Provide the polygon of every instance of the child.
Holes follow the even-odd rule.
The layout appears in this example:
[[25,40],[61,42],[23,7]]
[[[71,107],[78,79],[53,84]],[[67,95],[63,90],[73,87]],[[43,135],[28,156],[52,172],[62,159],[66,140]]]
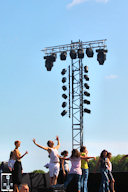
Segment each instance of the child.
[[81,177],[82,173],[81,166],[81,159],[86,159],[95,158],[93,157],[85,157],[81,156],[80,152],[76,149],[74,149],[73,148],[72,153],[70,158],[65,158],[65,160],[70,160],[71,162],[71,168],[67,177],[66,181],[64,183],[64,188],[66,189],[68,185],[74,177],[77,179],[78,191],[79,192],[80,192],[81,186]]
[[[60,170],[58,178],[58,184],[63,184],[67,177],[69,170],[68,160],[67,160],[60,158]],[[66,158],[68,155],[68,151],[64,150],[65,151],[61,152],[62,157]]]
[[107,166],[108,168],[109,164],[107,157],[108,152],[105,150],[103,150],[100,155],[100,157],[96,165],[95,171],[96,173],[96,170],[100,163],[100,170],[102,178],[101,181],[99,192],[110,192],[109,188],[109,184],[108,171]]
[[[88,159],[82,159],[81,162],[82,173],[81,180],[81,192],[87,192],[87,188],[88,174],[89,173],[88,168]],[[88,152],[85,146],[81,146],[80,150],[82,158],[83,157],[87,157],[88,153]],[[94,156],[93,158],[96,160],[96,159]]]

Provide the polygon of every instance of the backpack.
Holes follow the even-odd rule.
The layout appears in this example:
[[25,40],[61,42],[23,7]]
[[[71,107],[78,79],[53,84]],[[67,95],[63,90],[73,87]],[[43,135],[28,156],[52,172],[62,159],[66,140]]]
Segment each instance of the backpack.
[[8,166],[11,171],[13,171],[11,170],[15,167],[14,166],[16,160],[12,159],[14,158],[13,154],[14,156],[14,151],[11,151],[10,153],[10,157],[8,162]]

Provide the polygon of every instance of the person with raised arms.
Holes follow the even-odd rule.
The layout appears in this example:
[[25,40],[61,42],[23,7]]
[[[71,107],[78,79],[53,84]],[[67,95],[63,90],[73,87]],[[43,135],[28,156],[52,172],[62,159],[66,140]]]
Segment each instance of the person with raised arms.
[[48,151],[50,159],[49,167],[50,183],[51,185],[55,185],[57,184],[57,180],[59,172],[60,164],[59,159],[58,150],[60,146],[60,143],[59,138],[60,137],[56,136],[57,144],[58,145],[54,146],[54,142],[51,140],[50,139],[47,143],[48,147],[40,146],[42,145],[37,144],[35,139],[33,139],[33,143],[37,146],[47,151]]

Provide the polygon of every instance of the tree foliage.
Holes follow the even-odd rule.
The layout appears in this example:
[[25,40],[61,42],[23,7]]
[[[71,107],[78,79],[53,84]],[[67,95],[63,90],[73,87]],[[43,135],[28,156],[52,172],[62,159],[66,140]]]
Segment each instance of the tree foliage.
[[40,173],[45,174],[45,171],[41,170],[35,170],[31,173]]
[[[128,158],[123,159],[125,160],[120,161],[121,159],[124,155],[116,155],[118,156],[113,156],[111,159],[112,167],[112,171],[115,172],[128,172]],[[96,166],[97,160],[98,162],[99,157],[97,157],[95,162],[95,160],[90,160],[89,163],[89,170],[90,172],[94,172]],[[98,167],[97,172],[99,172],[99,168]]]

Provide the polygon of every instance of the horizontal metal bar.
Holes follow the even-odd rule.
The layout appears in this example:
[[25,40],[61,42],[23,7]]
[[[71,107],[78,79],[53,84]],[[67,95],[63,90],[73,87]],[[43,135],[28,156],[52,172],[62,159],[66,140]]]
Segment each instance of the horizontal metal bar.
[[106,39],[104,39],[102,40],[91,41],[85,42],[80,41],[78,42],[73,42],[70,44],[61,45],[57,46],[47,47],[40,51],[43,51],[47,56],[47,54],[56,53],[61,53],[63,51],[67,51],[67,52],[71,50],[72,49],[80,49],[78,48],[86,49],[87,47],[96,48],[104,48],[107,46],[105,45]]

